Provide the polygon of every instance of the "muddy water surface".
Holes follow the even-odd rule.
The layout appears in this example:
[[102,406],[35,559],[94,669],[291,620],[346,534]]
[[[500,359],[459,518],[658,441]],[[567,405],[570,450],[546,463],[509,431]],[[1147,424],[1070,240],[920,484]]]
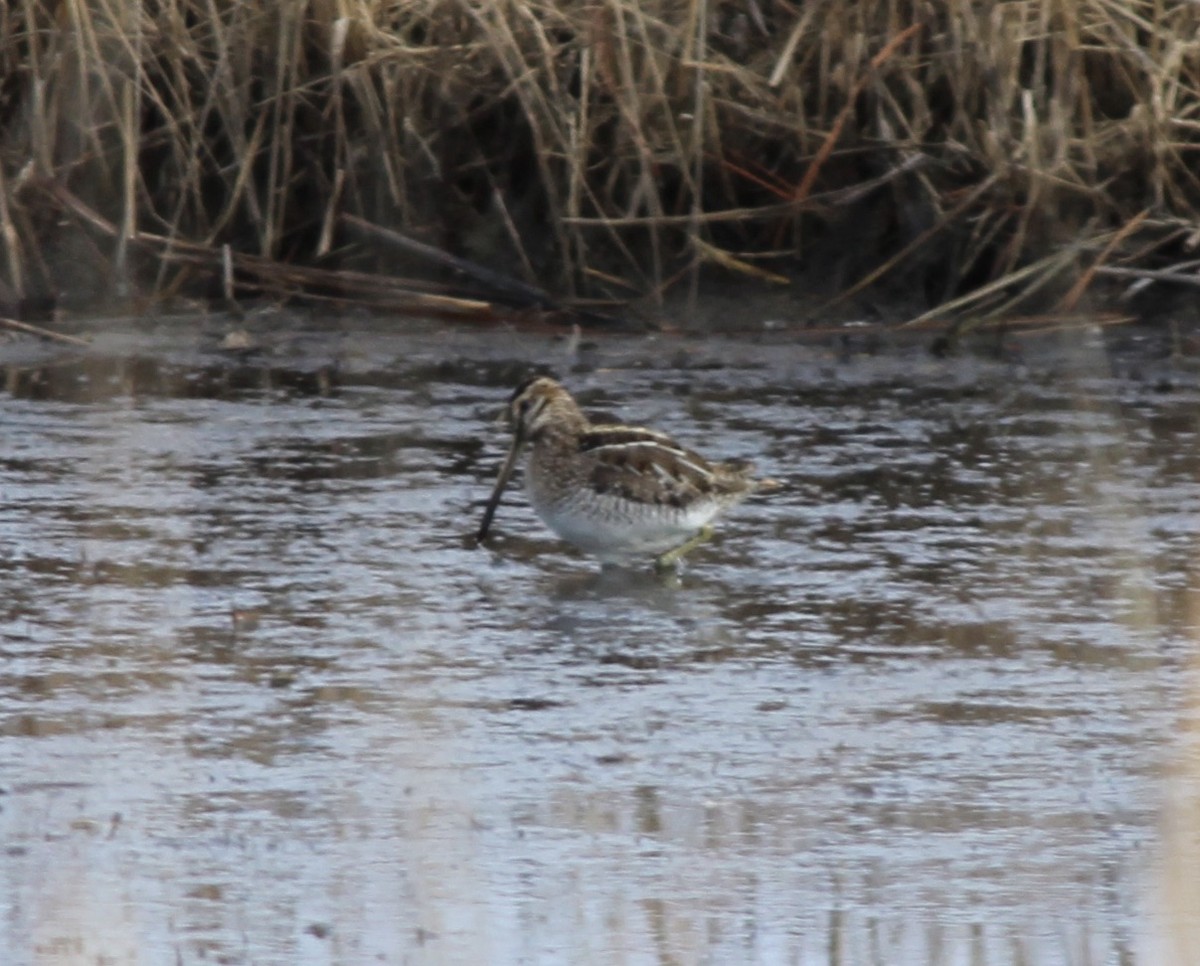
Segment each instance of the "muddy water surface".
[[[574,348],[548,337],[346,323],[335,334],[303,328],[236,358],[169,327],[104,335],[78,353],[10,343],[0,433],[0,963],[71,963],[1171,963],[1170,941],[1200,921],[1200,899],[1162,899],[1168,858],[1195,846],[1195,828],[1163,845],[1164,803],[1197,791],[1178,774],[1197,628],[1189,603],[1200,533],[1200,392],[1195,374],[1135,335],[1007,357],[934,359],[918,349],[611,338]],[[488,422],[532,364],[557,370],[589,411],[653,425],[714,456],[749,456],[787,488],[736,510],[676,582],[599,568],[545,532],[514,488],[485,550],[468,540],[507,442]]]

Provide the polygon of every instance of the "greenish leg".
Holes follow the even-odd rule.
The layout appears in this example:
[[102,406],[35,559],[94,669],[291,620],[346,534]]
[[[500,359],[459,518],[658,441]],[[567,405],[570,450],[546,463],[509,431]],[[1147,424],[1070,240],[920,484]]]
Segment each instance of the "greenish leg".
[[692,537],[679,546],[662,554],[654,560],[654,569],[660,573],[672,571],[683,557],[697,547],[711,539],[714,532],[712,526],[706,525]]

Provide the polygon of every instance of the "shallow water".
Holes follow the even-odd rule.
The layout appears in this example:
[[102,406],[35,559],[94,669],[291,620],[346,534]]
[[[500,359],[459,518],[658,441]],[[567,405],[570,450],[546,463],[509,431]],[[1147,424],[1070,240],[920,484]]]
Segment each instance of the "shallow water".
[[[572,347],[549,337],[433,328],[404,334],[346,319],[336,335],[303,327],[255,353],[233,358],[171,328],[108,333],[82,353],[10,346],[0,410],[0,963],[95,963],[1163,963],[1169,935],[1195,927],[1200,907],[1161,902],[1163,870],[1195,843],[1194,827],[1164,845],[1160,833],[1167,799],[1200,800],[1180,774],[1197,629],[1191,603],[1200,521],[1200,380],[1136,336],[991,358],[934,359],[917,349],[614,338]],[[488,549],[469,541],[507,441],[488,423],[531,363],[557,369],[588,410],[659,427],[713,456],[750,456],[786,489],[738,508],[677,581],[599,569],[542,529],[515,487],[500,511]]]

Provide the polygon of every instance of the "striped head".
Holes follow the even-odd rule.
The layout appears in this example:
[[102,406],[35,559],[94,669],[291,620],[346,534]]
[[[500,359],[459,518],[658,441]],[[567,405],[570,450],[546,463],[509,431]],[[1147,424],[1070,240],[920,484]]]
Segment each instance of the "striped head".
[[513,434],[511,446],[498,475],[477,534],[477,542],[482,542],[488,534],[493,517],[520,455],[526,444],[553,432],[578,433],[587,429],[588,422],[571,395],[554,379],[544,376],[534,376],[525,380],[513,391],[503,415]]
[[511,394],[505,413],[507,423],[514,435],[514,442],[518,447],[539,437],[549,428],[578,431],[586,428],[588,421],[569,392],[555,380],[546,376],[533,376],[523,381]]

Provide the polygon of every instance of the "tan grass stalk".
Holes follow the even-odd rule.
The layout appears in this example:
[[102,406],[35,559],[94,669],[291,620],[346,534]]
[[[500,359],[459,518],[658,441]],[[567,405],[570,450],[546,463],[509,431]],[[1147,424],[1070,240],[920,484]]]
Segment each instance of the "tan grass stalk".
[[1055,253],[978,288],[962,296],[945,302],[902,323],[901,328],[920,327],[940,317],[974,306],[1008,290],[1017,283],[1033,277],[1038,287],[1046,281],[1059,275],[1074,259],[1074,253],[1069,251]]
[[20,235],[13,220],[10,202],[10,186],[0,166],[0,237],[3,241],[4,259],[7,266],[11,290],[19,298],[25,297],[25,277],[24,262]]
[[[704,209],[703,187],[704,183],[705,131],[708,115],[706,70],[704,65],[707,58],[707,29],[709,14],[707,0],[694,0],[689,6],[690,22],[685,30],[684,36],[688,45],[684,52],[684,62],[694,61],[691,120],[691,136],[689,148],[691,183],[689,193],[691,200],[689,238],[693,246],[701,246],[715,252],[720,250],[706,244],[700,235],[701,225],[699,218]],[[687,304],[688,316],[696,314],[700,282],[700,258],[695,258],[690,265]],[[703,249],[697,248],[698,253],[703,255]]]
[[1064,295],[1059,304],[1060,311],[1069,312],[1074,310],[1083,294],[1091,284],[1097,272],[1114,252],[1119,244],[1137,229],[1149,214],[1149,210],[1143,210],[1113,234],[1101,253],[1092,265],[1080,275],[1070,290]]
[[[802,201],[808,197],[823,165],[828,159],[848,118],[856,95],[861,92],[872,77],[872,73],[867,72],[859,77],[849,91],[846,104],[839,112],[833,123],[832,127],[795,191],[796,200]],[[921,23],[911,25],[894,37],[870,61],[870,71],[874,72],[904,43],[914,36],[921,28]]]

